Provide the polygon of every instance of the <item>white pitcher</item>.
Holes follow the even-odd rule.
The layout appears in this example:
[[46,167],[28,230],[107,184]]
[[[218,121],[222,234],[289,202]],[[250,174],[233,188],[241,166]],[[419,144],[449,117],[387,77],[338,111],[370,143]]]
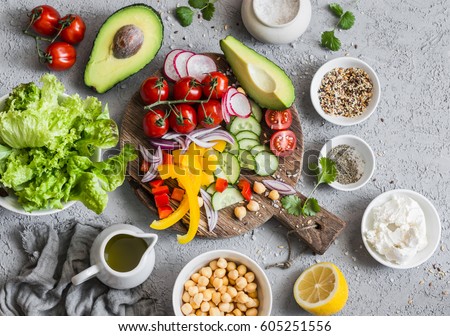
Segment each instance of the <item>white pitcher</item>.
[[[95,239],[91,248],[90,255],[90,261],[92,266],[83,271],[72,278],[72,284],[78,285],[94,277],[96,277],[107,286],[118,289],[126,289],[135,287],[143,283],[150,276],[155,264],[155,254],[154,247],[158,239],[156,234],[145,233],[140,229],[132,225],[124,224],[117,224],[109,227],[102,231]],[[108,242],[117,235],[128,235],[132,237],[141,238],[145,241],[148,246],[136,267],[129,271],[125,272],[120,272],[115,270],[109,266],[105,258],[105,249]]]

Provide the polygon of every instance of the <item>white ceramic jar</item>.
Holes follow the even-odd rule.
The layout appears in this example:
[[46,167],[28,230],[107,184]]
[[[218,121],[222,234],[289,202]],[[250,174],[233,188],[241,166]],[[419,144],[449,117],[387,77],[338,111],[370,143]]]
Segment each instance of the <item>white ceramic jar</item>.
[[244,24],[249,33],[262,42],[273,44],[285,44],[290,43],[296,40],[306,31],[311,19],[311,5],[310,0],[243,0],[241,8],[241,15]]

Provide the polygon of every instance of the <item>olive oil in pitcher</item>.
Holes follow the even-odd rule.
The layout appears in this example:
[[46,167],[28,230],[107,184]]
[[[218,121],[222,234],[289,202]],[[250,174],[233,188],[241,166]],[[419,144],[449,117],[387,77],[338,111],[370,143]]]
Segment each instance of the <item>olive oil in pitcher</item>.
[[107,242],[104,253],[104,257],[107,264],[114,270],[118,272],[129,272],[136,268],[147,249],[148,245],[144,239],[125,234],[119,234],[114,236]]

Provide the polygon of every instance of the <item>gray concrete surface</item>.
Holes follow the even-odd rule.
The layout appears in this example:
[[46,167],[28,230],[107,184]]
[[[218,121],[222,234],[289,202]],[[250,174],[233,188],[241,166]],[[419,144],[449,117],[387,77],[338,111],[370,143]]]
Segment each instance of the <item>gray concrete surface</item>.
[[[449,170],[450,166],[450,95],[450,5],[447,0],[338,1],[356,14],[356,25],[349,31],[337,31],[343,46],[341,51],[332,53],[319,47],[320,32],[332,27],[335,20],[326,8],[327,0],[314,0],[312,24],[299,40],[289,45],[273,46],[257,42],[247,33],[240,20],[240,0],[219,0],[215,17],[210,23],[196,19],[190,27],[182,28],[174,19],[172,12],[176,4],[184,4],[188,1],[145,1],[161,12],[165,28],[165,37],[162,49],[154,61],[142,71],[99,97],[109,104],[112,115],[117,122],[121,121],[124,106],[145,78],[161,66],[165,54],[172,48],[185,48],[200,52],[205,51],[220,52],[218,40],[232,34],[282,66],[294,80],[307,151],[319,149],[326,140],[340,134],[350,133],[363,137],[376,151],[377,169],[372,181],[362,189],[354,192],[339,192],[327,187],[320,187],[316,195],[321,204],[348,222],[347,229],[323,256],[315,256],[308,252],[303,253],[289,270],[272,269],[267,271],[274,293],[273,315],[302,315],[307,314],[297,306],[291,294],[294,281],[305,268],[318,261],[330,261],[336,263],[346,275],[350,290],[349,300],[341,315],[450,315],[450,261],[449,257],[450,239],[448,218],[450,214]],[[442,220],[442,239],[436,252],[426,264],[410,270],[395,270],[384,267],[373,260],[363,246],[360,234],[360,221],[365,208],[373,198],[383,192],[395,188],[412,189],[428,197],[437,208]],[[375,115],[361,125],[345,128],[324,122],[313,109],[309,96],[309,84],[316,69],[330,58],[349,54],[367,61],[379,75],[383,87],[380,105]],[[263,265],[285,260],[287,254],[286,229],[273,220],[251,234],[227,240],[196,240],[187,246],[178,246],[174,232],[162,232],[157,247],[157,266],[152,276],[151,289],[170,313],[172,284],[183,265],[196,255],[212,249],[227,248],[244,252]],[[23,217],[0,208],[0,285],[18,273],[25,256],[19,249],[19,230],[21,224],[36,221],[49,225],[73,218],[114,223],[129,222],[147,230],[155,215],[138,202],[128,184],[111,194],[109,205],[103,215],[97,216],[79,204],[57,215],[39,218]],[[7,94],[12,87],[22,82],[36,81],[47,70],[37,62],[33,40],[20,33],[26,22],[26,12],[42,2],[2,0],[0,8],[1,31],[0,94]],[[95,34],[106,17],[116,10],[132,1],[57,1],[48,1],[62,13],[76,12],[82,15],[88,25],[87,36],[78,48],[79,59],[73,69],[57,74],[66,86],[69,93],[79,92],[82,96],[94,94],[83,85],[82,75]],[[314,181],[304,175],[297,189],[305,193],[311,190]],[[293,253],[300,253],[304,246],[298,242]]]

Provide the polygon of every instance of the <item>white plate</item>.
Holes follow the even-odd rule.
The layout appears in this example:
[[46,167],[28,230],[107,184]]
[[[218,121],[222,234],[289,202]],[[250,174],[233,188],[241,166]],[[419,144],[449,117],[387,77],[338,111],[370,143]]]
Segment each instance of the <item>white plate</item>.
[[[361,228],[362,239],[366,248],[373,258],[382,264],[389,267],[399,269],[407,269],[416,267],[427,261],[432,256],[439,244],[441,236],[441,224],[439,215],[433,204],[424,196],[414,191],[402,189],[397,189],[386,192],[378,196],[369,204],[365,211],[362,219]],[[366,240],[366,232],[373,226],[372,209],[388,201],[393,195],[400,195],[409,197],[416,201],[422,209],[425,215],[427,235],[428,245],[408,261],[403,264],[397,264],[389,261],[382,255],[378,253],[370,243]]]
[[367,142],[360,138],[356,136],[352,135],[341,135],[331,139],[325,143],[320,152],[319,157],[327,157],[327,154],[335,147],[344,144],[354,147],[356,151],[360,154],[365,163],[364,172],[360,179],[357,182],[345,185],[337,182],[336,181],[330,184],[330,186],[338,190],[345,191],[353,191],[358,189],[364,186],[371,178],[375,170],[375,156],[373,151]]
[[[378,77],[374,70],[366,63],[359,59],[351,57],[339,57],[329,61],[320,67],[312,79],[310,90],[310,94],[313,105],[318,114],[328,121],[334,124],[344,126],[349,126],[358,124],[369,118],[374,112],[379,103],[381,91]],[[324,112],[321,106],[318,93],[322,80],[326,73],[337,67],[348,68],[354,67],[363,69],[369,76],[372,81],[373,87],[373,96],[364,112],[359,116],[353,118],[330,115]]]

